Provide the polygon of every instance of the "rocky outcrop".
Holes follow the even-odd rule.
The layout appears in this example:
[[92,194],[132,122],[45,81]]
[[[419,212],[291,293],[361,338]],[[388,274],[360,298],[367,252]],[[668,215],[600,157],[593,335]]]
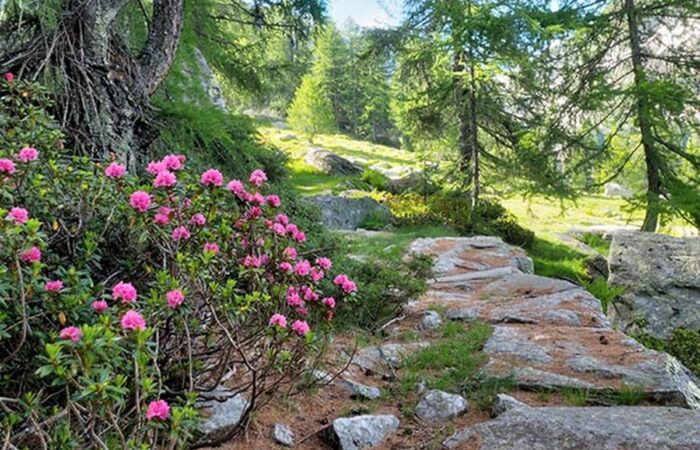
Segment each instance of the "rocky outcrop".
[[366,385],[358,382],[351,379],[342,379],[342,385],[346,387],[349,390],[351,398],[373,400],[377,399],[381,396],[381,392],[379,388],[371,386]]
[[321,211],[321,221],[323,225],[331,229],[350,230],[356,230],[368,217],[377,216],[383,218],[388,222],[391,218],[391,214],[387,207],[379,203],[375,200],[369,197],[353,197],[326,195],[319,195],[317,196],[307,197],[303,200],[318,206]]
[[363,169],[359,166],[348,160],[324,148],[318,147],[312,147],[307,152],[305,158],[306,163],[329,175],[348,175],[361,173]]
[[620,450],[624,449],[647,450],[672,449],[680,450],[700,448],[700,414],[686,409],[667,407],[546,407],[540,408],[514,407],[500,414],[496,419],[463,429],[446,440],[443,444],[449,449],[476,448],[483,450],[504,450],[547,449],[570,450],[578,449],[595,450]]
[[616,234],[613,238],[609,260],[610,272],[609,281],[611,285],[625,287],[625,292],[610,307],[609,314],[615,326],[628,333],[644,333],[660,338],[668,338],[675,328],[683,327],[694,330],[700,330],[700,237],[677,238],[653,233],[634,232]]
[[334,420],[331,426],[324,435],[325,439],[336,449],[341,450],[359,450],[376,446],[385,440],[389,435],[397,430],[399,426],[399,422],[398,418],[392,415],[363,415],[349,418],[339,418]]
[[211,445],[219,444],[230,438],[235,431],[242,418],[248,409],[249,403],[243,395],[237,394],[226,388],[221,387],[216,389],[210,393],[203,393],[200,400],[196,403],[203,420],[202,419],[199,429],[203,435],[200,440],[200,443]]
[[207,94],[211,103],[216,107],[223,111],[228,112],[228,108],[226,102],[221,86],[209,65],[204,55],[199,48],[195,48],[194,53],[195,59],[199,68],[201,84],[203,89]]
[[418,404],[415,411],[417,417],[426,422],[442,422],[450,420],[462,414],[468,410],[469,405],[466,399],[458,395],[445,392],[438,390],[429,390],[423,397]]

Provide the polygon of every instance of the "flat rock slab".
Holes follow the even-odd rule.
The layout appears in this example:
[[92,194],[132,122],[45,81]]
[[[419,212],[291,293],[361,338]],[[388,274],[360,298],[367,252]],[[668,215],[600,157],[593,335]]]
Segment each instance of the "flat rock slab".
[[626,232],[613,235],[609,261],[610,276],[609,281],[612,285],[624,287],[626,291],[609,308],[611,319],[617,328],[629,333],[646,333],[656,337],[665,339],[669,338],[675,328],[681,327],[693,330],[700,330],[700,237],[679,238],[652,233],[636,232]]
[[348,418],[339,418],[334,420],[330,428],[324,433],[324,437],[335,449],[342,450],[358,450],[372,447],[378,445],[386,439],[389,435],[397,430],[399,426],[399,422],[398,418],[392,415],[364,415]]
[[663,407],[561,407],[527,408],[518,407],[509,409],[495,419],[461,430],[443,443],[447,448],[458,449],[501,450],[653,450],[688,450],[700,448],[700,414],[686,409]]
[[360,173],[363,171],[362,167],[355,164],[349,160],[342,157],[334,153],[327,149],[319,147],[311,147],[307,152],[305,158],[306,163],[329,175],[347,175]]
[[342,380],[341,384],[349,390],[351,398],[355,398],[373,400],[379,398],[381,395],[381,390],[376,387],[366,385],[347,378]]
[[387,207],[369,197],[352,197],[328,195],[317,195],[317,196],[304,197],[304,201],[318,206],[321,211],[321,221],[323,225],[331,229],[348,230],[354,230],[361,226],[365,219],[371,216],[377,216],[384,217],[388,222],[391,218],[391,214]]
[[358,351],[353,360],[353,364],[363,369],[381,373],[388,369],[398,369],[406,358],[412,353],[429,345],[426,341],[406,344],[392,343],[375,346],[366,347]]
[[542,327],[535,325],[503,326],[494,326],[492,335],[484,346],[484,351],[489,357],[489,362],[482,371],[487,375],[501,377],[514,376],[516,385],[526,389],[578,388],[612,392],[631,387],[642,390],[648,397],[662,404],[700,408],[700,388],[697,380],[688,370],[667,354],[647,349],[622,333],[611,330],[581,327]]
[[415,414],[422,420],[429,422],[442,422],[450,420],[466,412],[469,408],[469,404],[466,399],[459,395],[449,393],[438,390],[429,390],[422,398],[416,407]]
[[477,237],[459,238],[448,237],[442,238],[423,238],[415,240],[408,249],[408,255],[412,253],[436,256],[434,271],[436,277],[443,277],[471,272],[476,272],[507,267],[512,267],[524,273],[532,273],[534,269],[533,263],[523,250],[506,244],[499,237],[485,236],[475,236]]

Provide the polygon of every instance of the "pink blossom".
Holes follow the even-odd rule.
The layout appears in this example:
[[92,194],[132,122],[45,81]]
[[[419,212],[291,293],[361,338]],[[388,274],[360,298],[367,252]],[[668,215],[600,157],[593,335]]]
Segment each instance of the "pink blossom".
[[154,216],[154,222],[158,225],[165,225],[169,223],[169,219],[171,211],[172,210],[168,207],[160,207],[157,211],[157,212]]
[[107,310],[108,309],[108,305],[106,301],[102,300],[96,300],[98,301],[94,301],[91,305],[91,308],[97,313],[101,313]]
[[176,289],[169,291],[166,295],[166,301],[169,307],[174,309],[180,306],[184,301],[185,297],[181,290]]
[[246,211],[245,216],[251,219],[256,219],[262,216],[264,214],[263,213],[262,209],[256,206],[257,207],[252,207],[248,210]]
[[318,300],[319,299],[319,295],[310,288],[306,286],[304,286],[301,291],[303,296],[304,301],[309,301],[314,302]]
[[54,292],[54,293],[59,291],[64,288],[64,284],[62,281],[58,280],[50,280],[52,281],[47,281],[44,286],[44,289],[48,292]]
[[39,154],[35,148],[31,147],[23,147],[20,151],[17,157],[18,160],[25,163],[36,160]]
[[107,177],[116,179],[120,178],[124,176],[126,172],[125,166],[116,162],[112,162],[105,170],[104,173]]
[[146,192],[142,191],[136,191],[131,194],[129,201],[131,207],[143,213],[148,209],[151,203],[151,199],[150,195]]
[[309,312],[307,308],[303,306],[300,306],[295,309],[295,310],[298,315],[303,316],[303,317],[308,316]]
[[275,327],[273,326],[278,326],[282,328],[286,328],[287,326],[287,320],[285,316],[281,314],[277,313],[271,316],[268,322],[270,326]]
[[258,206],[262,206],[265,204],[266,200],[264,196],[261,193],[257,192],[256,193],[252,195],[249,199],[249,201],[253,204]]
[[268,180],[267,176],[264,171],[263,171],[259,169],[255,169],[251,174],[249,179],[250,183],[258,187],[262,186],[263,183]]
[[266,199],[266,203],[270,206],[277,208],[281,206],[281,201],[279,197],[279,196],[272,194],[268,195]]
[[334,309],[336,305],[336,302],[334,298],[332,297],[327,297],[322,300],[322,303],[326,306],[331,309]]
[[292,235],[293,239],[298,242],[301,243],[305,242],[306,240],[306,236],[304,232],[302,231],[298,231],[294,233],[292,233]]
[[170,413],[170,406],[166,401],[162,400],[157,400],[150,402],[147,408],[146,417],[149,421],[154,419],[161,420],[168,420]]
[[204,226],[206,223],[206,219],[204,215],[199,213],[197,213],[192,216],[189,222],[190,225]]
[[297,258],[297,252],[296,248],[292,247],[288,247],[283,251],[283,255],[287,258],[291,260],[293,260]]
[[218,243],[208,242],[204,244],[204,252],[206,252],[211,253],[215,255],[219,253],[220,249]]
[[252,255],[246,255],[243,261],[243,266],[245,267],[252,268],[256,268],[260,267],[263,263],[262,259],[256,256]]
[[298,232],[299,230],[296,224],[292,223],[288,223],[286,226],[286,228],[287,232],[291,235]]
[[158,188],[163,187],[171,187],[177,183],[177,179],[174,173],[164,170],[159,172],[158,172],[155,178],[153,183],[154,187]]
[[149,162],[146,169],[150,174],[155,175],[163,171],[166,171],[167,169],[166,165],[161,161],[151,161],[153,162]]
[[40,262],[42,256],[41,252],[39,248],[34,246],[23,252],[20,256],[22,260],[28,263]]
[[336,276],[333,281],[334,284],[339,286],[349,281],[349,278],[344,274],[340,274]]
[[17,225],[26,223],[28,221],[29,217],[28,211],[26,209],[19,207],[12,207],[7,217],[7,218],[13,221]]
[[189,198],[187,197],[182,200],[182,205],[184,209],[190,208],[192,204],[192,200]]
[[294,307],[296,306],[300,306],[304,303],[303,302],[299,293],[298,289],[291,287],[288,289],[287,296],[287,305]]
[[246,193],[244,186],[242,182],[238,180],[232,180],[227,184],[226,189],[241,198],[243,198]]
[[285,226],[289,224],[289,220],[288,216],[282,213],[278,214],[277,215],[275,218],[276,221]]
[[280,236],[284,236],[286,235],[286,231],[285,227],[282,224],[278,223],[273,223],[271,227],[272,231],[276,234]]
[[324,271],[318,268],[315,267],[311,269],[310,276],[311,280],[315,283],[316,283],[322,279],[323,279],[324,275]]
[[183,168],[183,164],[186,159],[184,155],[177,155],[171,154],[166,156],[161,160],[166,169],[174,171],[180,170]]
[[285,262],[280,263],[278,267],[279,267],[280,271],[289,274],[293,271],[293,267],[290,263],[285,261]]
[[215,169],[209,169],[204,172],[201,176],[200,182],[205,186],[221,186],[223,183],[223,175],[219,170]]
[[188,229],[184,226],[180,226],[180,227],[175,228],[172,233],[172,239],[175,241],[186,240],[190,238],[191,234]]
[[10,175],[14,173],[16,169],[14,162],[9,159],[3,158],[1,159],[0,160],[0,173],[6,173]]
[[10,72],[7,72],[4,76],[5,80],[9,83],[12,83],[14,80],[14,74]]
[[332,262],[329,258],[325,257],[320,257],[315,260],[316,265],[325,270],[330,270],[332,267]]
[[296,320],[291,324],[291,329],[300,336],[304,336],[310,331],[310,327],[306,321]]
[[342,284],[341,287],[345,293],[352,293],[357,291],[357,287],[355,282],[348,280],[347,282]]
[[136,299],[138,294],[137,291],[131,283],[126,283],[121,281],[112,288],[112,297],[115,301],[120,299],[123,304],[128,304],[134,302]]
[[147,327],[143,316],[134,310],[129,310],[122,316],[121,321],[121,325],[122,329],[127,330],[143,330]]
[[59,334],[59,338],[66,340],[70,340],[74,342],[79,342],[83,336],[83,332],[77,327],[73,326],[69,326],[62,329]]
[[308,260],[302,260],[295,265],[294,269],[295,273],[299,276],[305,276],[309,274],[311,269],[311,265]]

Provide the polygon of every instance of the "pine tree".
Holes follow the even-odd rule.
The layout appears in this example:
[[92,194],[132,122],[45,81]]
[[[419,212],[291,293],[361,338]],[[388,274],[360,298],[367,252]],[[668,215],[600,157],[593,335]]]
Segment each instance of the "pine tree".
[[320,82],[317,79],[314,73],[304,76],[301,83],[287,112],[288,117],[288,121],[292,128],[308,134],[311,142],[316,134],[331,132],[335,130],[335,122],[332,104]]

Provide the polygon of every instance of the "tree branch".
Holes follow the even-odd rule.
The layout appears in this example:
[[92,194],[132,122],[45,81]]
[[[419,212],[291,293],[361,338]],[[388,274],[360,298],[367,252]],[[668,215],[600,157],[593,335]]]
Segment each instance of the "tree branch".
[[153,17],[147,39],[139,57],[139,62],[147,94],[151,95],[157,90],[167,75],[172,65],[179,42],[183,23],[184,0],[154,0],[153,5]]

